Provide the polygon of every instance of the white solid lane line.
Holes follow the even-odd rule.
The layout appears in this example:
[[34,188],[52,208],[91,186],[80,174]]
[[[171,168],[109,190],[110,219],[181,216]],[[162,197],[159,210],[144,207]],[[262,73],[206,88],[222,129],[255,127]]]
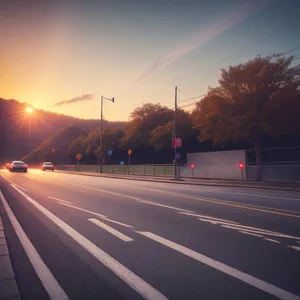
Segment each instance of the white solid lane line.
[[245,231],[240,231],[239,229],[239,232],[245,234],[254,236],[259,237],[264,237],[262,235],[258,234]]
[[234,225],[221,225],[222,227],[239,230],[250,231],[256,231],[256,232],[268,235],[272,235],[280,237],[289,238],[293,239],[300,240],[300,237],[292,236],[285,234],[280,233],[266,230],[258,228],[248,226],[240,225],[236,225],[232,224]]
[[103,229],[107,231],[118,238],[126,242],[129,242],[134,241],[133,239],[127,236],[111,227],[104,223],[96,219],[91,218],[91,219],[88,220],[90,221]]
[[106,217],[103,217],[101,218],[109,222],[120,225],[124,227],[131,228],[135,228],[132,226],[127,224],[117,221],[110,219]]
[[81,208],[77,207],[73,205],[61,202],[58,203],[58,204],[73,208],[77,210],[83,211],[94,215],[98,216],[102,218],[105,217],[104,215],[88,210]]
[[272,239],[268,238],[264,238],[265,240],[276,243],[281,243],[279,241]]
[[[53,275],[45,264],[25,233],[22,228],[12,211],[3,195],[0,190],[0,198],[2,202],[6,212],[22,246],[23,246],[27,256],[33,267],[42,284],[49,295],[50,299],[55,300],[68,300],[68,297]],[[17,186],[13,188],[18,189]]]
[[57,201],[69,204],[71,204],[71,202],[64,200],[54,197],[47,197],[50,199],[57,200]]
[[223,219],[212,217],[204,215],[202,215],[194,213],[182,212],[178,212],[181,214],[187,215],[189,216],[193,216],[201,218],[209,219],[215,221],[222,221],[227,223],[231,223],[238,224],[237,222]]
[[44,207],[23,192],[19,189],[15,187],[15,188],[21,195],[54,223],[97,259],[108,268],[113,272],[122,280],[126,283],[138,293],[146,299],[153,300],[168,300],[165,296],[155,289],[141,278],[127,268],[101,249],[94,244],[81,234],[75,230]]
[[26,192],[28,191],[24,188],[14,183],[12,184],[10,184],[16,186],[17,187],[25,192]]
[[193,211],[191,211],[170,206],[161,204],[154,202],[146,200],[140,199],[142,198],[132,196],[128,196],[123,194],[112,192],[106,190],[95,188],[88,186],[80,184],[68,182],[69,181],[62,181],[68,184],[83,187],[89,189],[106,193],[116,196],[117,196],[129,199],[135,200],[138,202],[146,204],[159,206],[161,207],[170,208],[175,210],[193,213]]
[[287,246],[290,248],[300,251],[300,247],[296,246]]
[[126,227],[130,228],[134,228],[133,226],[117,221],[107,218],[106,216],[89,210],[85,209],[72,205],[61,202],[58,202],[59,204],[76,209],[77,210],[83,211],[93,215],[95,215],[109,222],[110,222]]
[[213,268],[237,279],[246,283],[263,291],[280,299],[285,300],[300,300],[300,297],[266,282],[253,276],[238,270],[216,260],[210,258],[193,250],[159,236],[150,232],[142,232],[136,231],[140,234],[148,238],[161,244],[174,250],[198,261]]

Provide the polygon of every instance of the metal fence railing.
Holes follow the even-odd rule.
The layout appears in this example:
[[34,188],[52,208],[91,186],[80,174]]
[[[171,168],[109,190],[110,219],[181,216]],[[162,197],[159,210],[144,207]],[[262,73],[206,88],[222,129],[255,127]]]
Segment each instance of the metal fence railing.
[[268,165],[258,166],[252,165],[254,166],[247,166],[246,168],[246,172],[247,180],[255,180],[256,178],[257,169],[259,168],[259,172],[263,181],[287,181],[300,182],[300,165]]
[[[180,168],[180,173],[181,177],[198,178],[223,179],[240,180],[256,180],[257,168],[260,168],[260,173],[262,181],[287,181],[300,182],[300,165],[273,165],[263,166],[247,165],[243,171],[236,165],[210,166],[196,166],[192,169],[186,165],[182,165]],[[155,176],[174,177],[174,165],[130,165],[132,166],[124,165],[103,165],[103,173],[110,174],[125,174],[145,176]],[[73,165],[57,166],[57,169],[70,171],[91,172],[100,172],[100,167],[97,165],[85,165]]]

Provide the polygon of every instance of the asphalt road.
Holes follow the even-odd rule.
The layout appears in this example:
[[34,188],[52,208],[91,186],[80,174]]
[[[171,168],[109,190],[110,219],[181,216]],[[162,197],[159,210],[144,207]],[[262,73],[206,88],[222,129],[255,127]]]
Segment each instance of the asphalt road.
[[19,239],[7,215],[3,217],[13,265],[23,299],[214,299],[300,299],[300,193],[250,189],[183,185],[92,177],[34,170],[24,173],[11,173],[3,169],[0,173],[0,188],[6,203],[23,231],[23,238]]

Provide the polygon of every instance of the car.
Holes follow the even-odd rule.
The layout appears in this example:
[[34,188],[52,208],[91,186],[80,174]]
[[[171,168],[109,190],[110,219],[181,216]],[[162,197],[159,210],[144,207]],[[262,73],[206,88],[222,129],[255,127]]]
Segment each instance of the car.
[[16,171],[20,171],[27,172],[28,168],[28,165],[26,164],[22,161],[14,161],[10,164],[9,171],[11,172]]
[[52,162],[44,162],[42,166],[42,170],[44,171],[49,170],[54,171],[54,166]]

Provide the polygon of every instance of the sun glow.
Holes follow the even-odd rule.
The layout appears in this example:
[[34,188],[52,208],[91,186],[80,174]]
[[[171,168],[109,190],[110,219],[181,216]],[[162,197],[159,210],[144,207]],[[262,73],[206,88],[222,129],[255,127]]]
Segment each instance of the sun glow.
[[30,114],[34,112],[32,111],[34,111],[32,107],[27,107],[25,110],[26,112]]

